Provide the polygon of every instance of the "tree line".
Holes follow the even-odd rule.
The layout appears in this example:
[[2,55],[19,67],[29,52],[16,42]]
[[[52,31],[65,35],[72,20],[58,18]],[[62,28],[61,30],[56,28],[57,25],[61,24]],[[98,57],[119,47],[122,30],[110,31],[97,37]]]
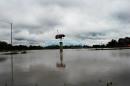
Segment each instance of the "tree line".
[[130,47],[130,37],[126,37],[124,38],[120,38],[117,40],[112,39],[112,40],[105,45],[104,44],[102,45],[94,45],[91,47],[96,48],[110,48],[123,47]]
[[29,45],[31,46],[21,45],[17,45],[11,46],[13,45],[6,43],[8,42],[0,41],[0,51],[4,51],[17,50],[30,50],[43,49],[43,47],[41,46],[35,46]]
[[[63,48],[66,49],[74,49],[89,48],[109,48],[124,47],[130,47],[130,38],[128,37],[124,37],[126,38],[120,38],[117,40],[112,39],[111,41],[106,44],[98,45],[86,46],[88,45],[64,45]],[[45,46],[45,47],[38,45],[40,46],[36,46],[30,45],[31,46],[21,45],[15,45],[11,46],[13,45],[6,43],[8,42],[0,41],[0,51],[4,51],[17,50],[32,50],[47,49],[59,49],[60,46],[58,45],[53,45]]]

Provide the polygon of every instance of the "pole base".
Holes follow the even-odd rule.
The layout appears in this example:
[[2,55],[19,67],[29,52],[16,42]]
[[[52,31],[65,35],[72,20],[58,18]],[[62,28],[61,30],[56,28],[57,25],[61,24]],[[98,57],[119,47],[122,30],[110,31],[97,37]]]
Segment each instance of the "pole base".
[[66,66],[66,65],[62,63],[58,63],[57,62],[56,67],[61,68],[65,68]]

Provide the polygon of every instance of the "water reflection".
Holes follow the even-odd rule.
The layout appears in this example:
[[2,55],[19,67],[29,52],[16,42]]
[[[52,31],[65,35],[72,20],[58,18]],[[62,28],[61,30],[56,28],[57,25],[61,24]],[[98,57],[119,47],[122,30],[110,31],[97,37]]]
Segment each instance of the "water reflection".
[[124,58],[122,57],[127,58],[125,57],[129,58],[130,56],[130,51],[128,50],[122,50],[115,52],[116,51],[111,52],[114,58],[115,57],[119,57]]
[[0,57],[0,62],[3,62],[7,60],[7,58],[5,57]]
[[[14,57],[14,72],[15,86],[64,86],[107,86],[107,82],[112,82],[112,86],[129,86],[130,82],[130,68],[129,70],[130,64],[130,60],[127,54],[125,56],[125,53],[129,53],[130,51],[130,50],[118,50],[114,51],[110,50],[102,51],[95,51],[87,50],[81,49],[83,50],[65,50],[64,53],[64,61],[67,65],[67,67],[63,70],[58,69],[60,68],[56,68],[55,63],[57,62],[59,54],[58,50],[53,50],[33,51],[28,51],[31,53],[13,55]],[[10,86],[10,59],[7,55],[2,55],[1,57],[5,56],[4,57],[8,58],[7,60],[1,63],[0,64],[0,86],[5,86],[5,82],[7,82],[8,86]],[[123,56],[119,54],[124,52]]]

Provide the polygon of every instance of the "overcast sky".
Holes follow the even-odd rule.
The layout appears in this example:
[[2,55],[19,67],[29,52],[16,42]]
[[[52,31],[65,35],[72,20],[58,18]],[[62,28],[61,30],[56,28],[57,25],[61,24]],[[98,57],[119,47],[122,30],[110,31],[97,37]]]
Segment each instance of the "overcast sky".
[[117,39],[121,37],[130,36],[130,0],[0,0],[0,40],[4,40],[9,41],[10,35],[10,26],[7,22],[6,24],[5,21],[13,22],[13,38],[14,44],[37,44],[44,45],[51,44],[55,43],[55,36],[58,32],[66,34],[66,38],[64,40],[66,43],[71,44],[90,44],[88,45],[94,44],[98,44],[105,43],[111,40],[112,39]]

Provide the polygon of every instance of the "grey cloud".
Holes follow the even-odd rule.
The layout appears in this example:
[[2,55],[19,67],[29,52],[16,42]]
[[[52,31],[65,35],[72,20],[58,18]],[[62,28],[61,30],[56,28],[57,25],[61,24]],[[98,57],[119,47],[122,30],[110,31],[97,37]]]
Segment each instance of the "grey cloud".
[[115,14],[115,18],[122,23],[129,24],[130,22],[130,13],[128,12],[120,12]]
[[30,25],[26,24],[19,24],[15,25],[15,23],[13,28],[15,29],[13,30],[17,29],[15,30],[22,29],[38,29],[42,27],[42,26],[35,25],[31,24]]
[[[37,31],[35,30],[44,29],[42,30],[46,31],[50,29],[54,29],[53,28],[59,25],[61,25],[61,23],[58,18],[57,18],[54,16],[55,17],[49,16],[45,18],[44,17],[38,18],[38,24],[29,23],[29,24],[25,22],[26,23],[17,23],[16,21],[16,25],[14,22],[14,27],[13,28],[17,30],[18,29],[27,29],[31,31],[33,30]],[[43,16],[44,16],[44,15],[43,14]]]
[[44,19],[40,19],[39,21],[42,26],[43,29],[46,29],[51,28],[49,29],[54,29],[54,27],[61,25],[61,22],[59,20],[61,19],[57,18],[53,17],[54,18],[48,18],[50,17],[52,16],[47,16],[49,17]]
[[28,40],[25,38],[20,37],[22,38],[20,38],[19,36],[18,38],[14,38],[15,40],[19,41]]
[[83,39],[94,39],[92,40],[97,39],[103,39],[103,36],[107,35],[106,34],[102,32],[90,32],[88,33],[83,33],[76,35],[76,38]]
[[54,0],[56,1],[50,0],[39,0],[39,3],[44,6],[56,5],[64,7],[74,7],[79,6],[85,4],[84,1],[76,0],[61,0],[63,1],[59,0]]

